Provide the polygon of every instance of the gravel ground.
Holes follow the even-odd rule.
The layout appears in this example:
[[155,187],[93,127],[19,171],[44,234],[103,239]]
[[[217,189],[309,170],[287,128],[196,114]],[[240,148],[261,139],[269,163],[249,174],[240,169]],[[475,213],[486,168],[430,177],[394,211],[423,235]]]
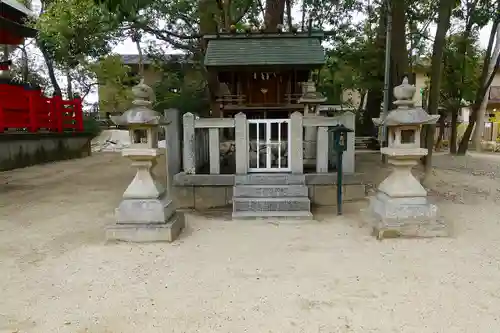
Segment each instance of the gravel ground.
[[453,237],[441,239],[399,240],[376,241],[355,211],[341,218],[320,214],[319,222],[300,225],[276,225],[257,223],[232,223],[221,211],[203,215],[191,214],[187,216],[188,228],[177,242],[170,244],[133,245],[129,244],[105,245],[103,227],[113,221],[112,213],[134,172],[119,154],[101,153],[89,158],[5,172],[1,174],[0,194],[0,264],[2,275],[0,282],[0,332],[69,333],[206,332],[384,332],[432,333],[437,332],[495,333],[500,324],[500,209],[497,204],[500,158],[496,156],[473,156],[451,158],[446,155],[435,156],[435,168],[428,184],[442,212],[454,229]]

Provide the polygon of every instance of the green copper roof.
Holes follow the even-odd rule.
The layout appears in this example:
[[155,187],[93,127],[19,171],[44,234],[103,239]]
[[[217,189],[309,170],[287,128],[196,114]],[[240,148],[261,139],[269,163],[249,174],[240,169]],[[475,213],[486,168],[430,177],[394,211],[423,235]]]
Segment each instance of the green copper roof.
[[214,36],[204,36],[208,41],[208,45],[204,63],[206,67],[254,66],[284,65],[291,66],[295,65],[320,66],[324,64],[325,60],[324,50],[321,45],[321,40],[322,34],[316,34],[312,35],[304,34],[251,34],[247,35],[243,34]]

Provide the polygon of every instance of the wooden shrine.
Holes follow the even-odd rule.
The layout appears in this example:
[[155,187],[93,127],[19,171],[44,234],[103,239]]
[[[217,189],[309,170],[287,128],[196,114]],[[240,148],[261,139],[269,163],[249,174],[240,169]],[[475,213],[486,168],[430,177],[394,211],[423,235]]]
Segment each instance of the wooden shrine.
[[203,36],[207,47],[204,64],[209,72],[216,73],[222,87],[218,101],[219,110],[214,110],[214,116],[231,117],[240,112],[244,112],[248,118],[271,119],[287,118],[295,111],[302,111],[305,107],[298,102],[303,93],[301,83],[308,81],[312,71],[323,66],[325,61],[324,51],[321,45],[323,33],[311,32],[292,32],[270,33],[248,30],[244,32],[225,33]]

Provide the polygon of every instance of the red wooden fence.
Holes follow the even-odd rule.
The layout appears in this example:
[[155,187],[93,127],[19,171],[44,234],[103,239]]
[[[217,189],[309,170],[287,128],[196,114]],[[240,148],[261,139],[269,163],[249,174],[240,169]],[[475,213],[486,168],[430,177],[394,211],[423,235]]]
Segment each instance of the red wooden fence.
[[76,98],[71,100],[64,100],[59,96],[48,98],[42,95],[41,90],[31,89],[27,89],[20,85],[4,84],[0,84],[0,133],[10,129],[25,129],[33,133],[41,130],[57,132],[74,131],[83,131],[83,117],[82,102],[80,98]]

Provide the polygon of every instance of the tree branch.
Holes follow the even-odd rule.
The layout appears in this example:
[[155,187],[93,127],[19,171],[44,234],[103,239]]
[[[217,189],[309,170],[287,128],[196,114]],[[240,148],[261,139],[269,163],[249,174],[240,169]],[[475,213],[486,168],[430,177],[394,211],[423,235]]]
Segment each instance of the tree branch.
[[176,38],[181,40],[198,39],[202,37],[202,35],[200,34],[187,35],[183,35],[170,31],[163,29],[156,29],[151,27],[146,24],[140,22],[136,22],[136,27],[153,34],[156,36],[156,35],[160,35],[167,36],[171,38]]
[[173,47],[193,52],[196,51],[196,47],[176,41],[172,38],[187,39],[192,39],[201,38],[202,36],[198,34],[198,37],[194,36],[190,36],[190,38],[182,38],[176,37],[180,35],[164,30],[151,28],[151,27],[144,26],[140,28],[145,32],[153,35],[157,38],[172,45]]
[[261,0],[257,0],[257,5],[258,3],[259,8],[261,11],[263,18],[265,17],[265,10],[263,4]]
[[[251,0],[247,0],[245,7],[241,10],[239,14],[234,17],[234,23],[236,24],[240,22],[248,11],[249,11],[253,3],[253,1]],[[262,4],[260,0],[259,1],[259,3],[262,9]]]

